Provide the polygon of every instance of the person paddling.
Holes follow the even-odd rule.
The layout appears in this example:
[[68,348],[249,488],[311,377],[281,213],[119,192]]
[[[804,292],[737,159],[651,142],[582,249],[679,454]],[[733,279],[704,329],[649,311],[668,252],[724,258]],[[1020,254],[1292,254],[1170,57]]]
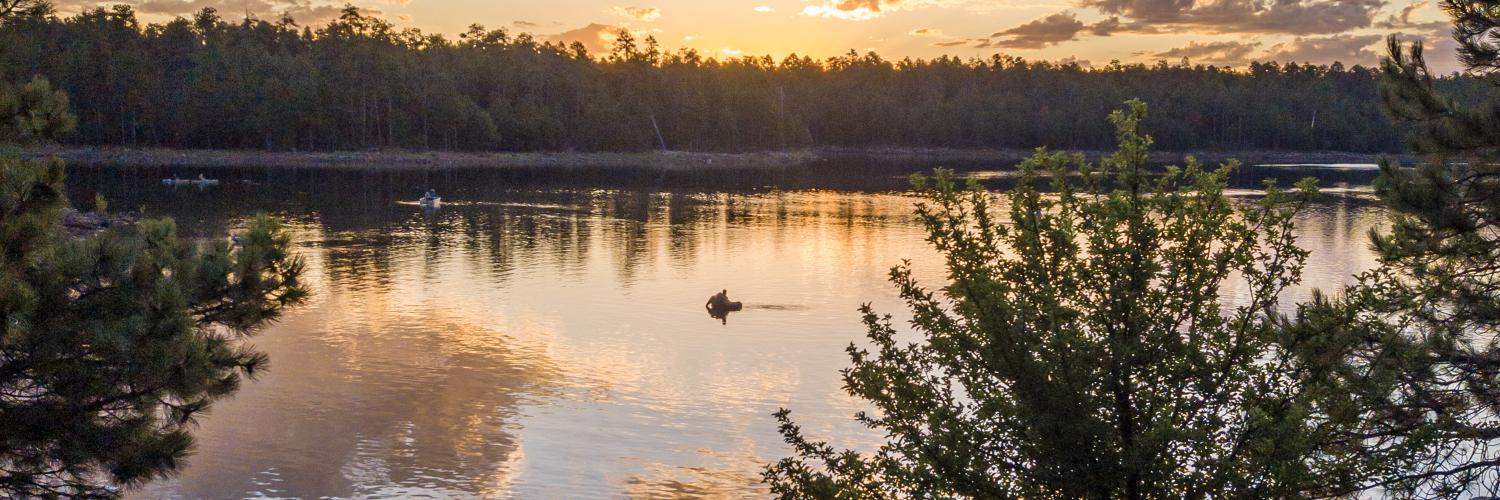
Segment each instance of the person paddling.
[[727,318],[729,313],[742,310],[743,305],[739,302],[735,302],[730,300],[727,294],[727,290],[721,290],[721,292],[710,297],[706,303],[705,306],[709,315],[727,325]]
[[729,308],[730,302],[729,298],[727,296],[727,290],[721,290],[721,292],[710,297],[705,305],[707,309],[718,310],[723,310]]

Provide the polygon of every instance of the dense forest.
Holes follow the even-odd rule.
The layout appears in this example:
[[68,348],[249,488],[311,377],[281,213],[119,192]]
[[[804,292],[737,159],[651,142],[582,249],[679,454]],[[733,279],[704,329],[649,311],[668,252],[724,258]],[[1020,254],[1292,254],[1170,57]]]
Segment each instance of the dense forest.
[[[475,26],[455,40],[393,25],[349,6],[339,19],[319,28],[301,27],[293,19],[228,21],[209,8],[191,18],[144,26],[127,5],[62,17],[46,6],[8,20],[0,29],[0,77],[16,83],[42,74],[68,93],[79,120],[72,142],[101,145],[308,150],[388,148],[528,151],[547,150],[626,151],[655,149],[734,151],[825,146],[908,146],[968,148],[1102,148],[1114,143],[1110,125],[1097,118],[1126,99],[1140,97],[1156,110],[1147,123],[1160,148],[1171,150],[1329,150],[1384,153],[1401,149],[1401,132],[1381,110],[1377,68],[1261,63],[1238,69],[1178,63],[1111,64],[1092,69],[1073,63],[1034,62],[999,54],[988,59],[887,60],[878,55],[850,53],[829,59],[748,57],[718,60],[689,49],[666,52],[653,40],[622,35],[609,54],[590,54],[580,44],[547,43],[534,36]],[[1471,78],[1449,77],[1439,83],[1464,94],[1482,95],[1488,87]]]

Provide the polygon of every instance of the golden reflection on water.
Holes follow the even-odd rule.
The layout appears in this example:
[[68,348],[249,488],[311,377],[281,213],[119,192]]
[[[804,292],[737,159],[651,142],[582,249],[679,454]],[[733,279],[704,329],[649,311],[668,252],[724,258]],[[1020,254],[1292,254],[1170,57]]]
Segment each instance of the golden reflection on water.
[[[790,406],[808,434],[844,446],[868,449],[879,440],[850,419],[864,405],[843,395],[836,372],[848,364],[842,347],[863,337],[856,308],[865,301],[903,321],[908,317],[885,278],[890,266],[910,257],[923,281],[937,287],[942,275],[911,216],[911,199],[902,195],[815,191],[742,194],[597,190],[518,195],[508,200],[453,206],[428,215],[415,207],[388,209],[351,221],[318,212],[291,213],[316,299],[254,340],[273,359],[270,372],[215,409],[198,430],[198,453],[181,476],[134,493],[138,497],[352,496],[369,497],[739,497],[766,491],[758,479],[763,465],[786,454],[770,413]],[[1300,242],[1313,252],[1305,282],[1328,289],[1373,263],[1363,236],[1382,216],[1353,193],[1327,196],[1299,220]],[[707,296],[723,288],[748,306],[720,323],[701,309]]]

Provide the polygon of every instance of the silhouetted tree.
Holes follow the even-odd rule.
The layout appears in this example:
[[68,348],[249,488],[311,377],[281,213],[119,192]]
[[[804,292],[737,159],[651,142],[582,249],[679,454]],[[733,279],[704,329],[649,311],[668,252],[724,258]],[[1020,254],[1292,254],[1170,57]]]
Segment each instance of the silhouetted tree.
[[0,0],[0,20],[8,19],[16,15],[21,14],[36,13],[48,5],[45,0]]
[[[192,420],[217,400],[235,392],[243,376],[254,376],[266,364],[266,357],[240,341],[307,296],[299,281],[301,261],[289,253],[289,237],[277,222],[261,215],[235,242],[192,243],[178,240],[172,220],[143,220],[135,228],[114,226],[88,236],[72,237],[63,229],[65,203],[62,163],[22,161],[12,145],[0,154],[0,497],[113,497],[128,487],[175,472],[190,449]],[[47,140],[70,131],[74,123],[66,97],[39,78],[15,91],[0,85],[0,142]],[[96,200],[96,211],[105,209],[103,200]]]
[[[1345,435],[1348,444],[1368,456],[1387,457],[1386,467],[1371,475],[1364,488],[1382,488],[1398,496],[1449,498],[1500,494],[1500,343],[1500,188],[1500,102],[1460,103],[1444,95],[1425,65],[1421,43],[1406,46],[1392,36],[1380,88],[1389,113],[1410,131],[1410,145],[1427,157],[1413,170],[1386,161],[1376,189],[1391,211],[1390,231],[1371,235],[1380,262],[1376,269],[1363,274],[1338,300],[1319,301],[1304,308],[1297,328],[1322,332],[1325,383],[1331,391],[1346,394],[1347,407],[1362,414],[1366,422]],[[1494,2],[1444,0],[1443,7],[1453,17],[1462,60],[1474,77],[1495,81],[1500,10]]]
[[[849,346],[853,366],[842,373],[846,390],[875,408],[856,417],[887,439],[874,453],[843,451],[804,436],[785,409],[776,415],[795,455],[768,467],[765,478],[782,498],[1298,498],[1328,496],[1362,486],[1392,463],[1389,456],[1366,457],[1346,440],[1374,409],[1345,407],[1320,374],[1321,332],[1294,328],[1275,312],[1279,293],[1299,280],[1306,255],[1293,241],[1293,216],[1315,189],[1305,180],[1293,194],[1273,188],[1258,202],[1234,203],[1223,193],[1233,164],[1206,171],[1192,159],[1157,176],[1144,167],[1150,137],[1138,133],[1146,107],[1136,100],[1110,118],[1118,130],[1119,150],[1096,167],[1077,155],[1041,151],[1021,165],[1017,185],[998,202],[976,185],[960,191],[946,173],[916,181],[919,217],[945,262],[949,281],[935,291],[919,284],[905,264],[890,274],[912,313],[913,338],[867,306],[862,309],[871,347]],[[1051,178],[1049,193],[1036,189],[1042,179]]]

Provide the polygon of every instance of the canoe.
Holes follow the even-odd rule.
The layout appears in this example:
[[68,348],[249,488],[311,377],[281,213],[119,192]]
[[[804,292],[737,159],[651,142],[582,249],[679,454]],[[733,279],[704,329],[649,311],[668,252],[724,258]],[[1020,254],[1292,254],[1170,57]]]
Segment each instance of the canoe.
[[735,312],[743,310],[743,303],[736,301],[733,301],[720,304],[708,305],[705,307],[714,312]]

